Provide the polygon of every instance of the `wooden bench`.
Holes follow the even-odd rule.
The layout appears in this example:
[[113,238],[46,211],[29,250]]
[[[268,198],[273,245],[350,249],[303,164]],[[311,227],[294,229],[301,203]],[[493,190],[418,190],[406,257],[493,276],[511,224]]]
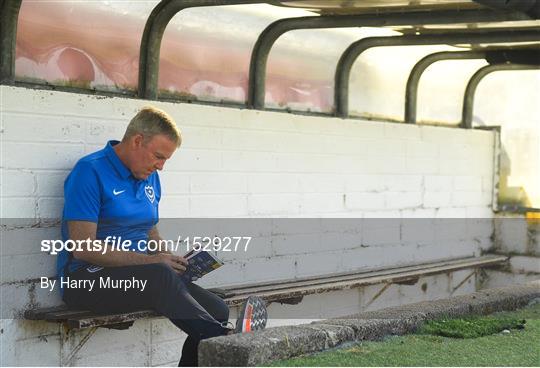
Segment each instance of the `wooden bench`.
[[[223,298],[228,305],[232,307],[239,305],[250,295],[260,295],[267,303],[276,302],[287,304],[298,304],[305,295],[317,294],[326,292],[349,289],[378,284],[402,284],[413,285],[422,277],[452,272],[465,269],[474,269],[504,265],[508,259],[508,256],[492,255],[487,255],[479,257],[465,258],[399,267],[336,274],[314,277],[309,277],[283,281],[241,285],[226,289],[209,289]],[[102,327],[114,329],[128,329],[137,319],[160,316],[151,309],[120,314],[99,315],[85,310],[73,310],[64,305],[55,307],[27,310],[24,314],[25,318],[31,320],[42,320],[59,323],[63,323],[66,329],[81,329],[93,327]],[[456,289],[468,279],[467,277]]]

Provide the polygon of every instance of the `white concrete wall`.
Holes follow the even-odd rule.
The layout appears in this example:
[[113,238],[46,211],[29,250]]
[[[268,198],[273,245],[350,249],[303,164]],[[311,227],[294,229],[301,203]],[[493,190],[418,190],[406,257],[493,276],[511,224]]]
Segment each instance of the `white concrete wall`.
[[521,215],[503,213],[497,215],[494,224],[495,236],[494,251],[500,254],[506,254],[510,256],[508,267],[500,269],[486,269],[481,288],[489,288],[512,285],[521,284],[531,281],[540,279],[540,219],[536,218],[530,213],[528,218]]
[[[491,229],[461,227],[435,233],[427,238],[421,234],[401,232],[400,221],[407,218],[491,218],[495,135],[491,132],[373,122],[159,102],[154,104],[171,113],[183,131],[184,145],[168,163],[162,175],[163,196],[160,208],[161,217],[310,217],[393,218],[398,220],[392,229],[373,227],[371,234],[385,234],[387,240],[363,249],[347,243],[324,244],[317,250],[290,251],[277,247],[269,254],[254,254],[254,259],[229,259],[228,274],[252,275],[248,268],[269,269],[280,279],[361,268],[389,266],[476,255],[491,246]],[[62,185],[65,177],[79,157],[101,148],[108,139],[120,139],[129,120],[146,101],[101,97],[0,86],[2,136],[1,193],[3,219],[16,218],[15,225],[2,229],[2,307],[9,318],[19,317],[26,308],[59,304],[60,299],[49,295],[34,282],[41,276],[55,276],[55,258],[39,251],[39,240],[60,237],[57,224],[44,223],[44,219],[59,218],[62,205]],[[9,365],[55,365],[60,364],[93,365],[149,365],[172,364],[178,359],[182,336],[162,319],[141,321],[128,331],[99,330],[88,342],[94,349],[84,348],[70,359],[70,354],[86,331],[64,336],[57,325],[2,318],[2,363]],[[400,291],[389,293],[392,303],[400,302]],[[450,295],[444,287],[430,297]],[[209,275],[206,284],[217,285],[219,281]],[[416,290],[416,298],[429,298]],[[351,314],[358,304],[351,303]]]
[[494,229],[495,231],[496,241],[494,245],[496,250],[501,253],[526,256],[533,256],[540,257],[540,219],[533,217],[527,218],[522,215],[503,213],[496,217]]
[[[501,175],[506,179],[511,190],[503,190],[499,199],[504,203],[519,203],[524,206],[533,207],[540,207],[540,106],[537,102],[540,82],[540,73],[536,70],[492,73],[480,83],[477,90],[473,112],[473,126],[501,126],[501,138],[503,153],[508,156],[502,163]],[[423,57],[438,51],[458,51],[458,49],[447,46],[403,46],[401,47],[381,47],[369,49],[359,57],[351,72],[350,99],[351,114],[360,116],[373,115],[387,119],[403,120],[404,112],[406,83],[411,69]],[[476,71],[488,63],[484,60],[447,60],[432,64],[423,74],[419,84],[418,97],[418,122],[436,122],[440,124],[456,124],[460,121],[465,88],[469,80]],[[310,47],[319,43],[311,42]]]

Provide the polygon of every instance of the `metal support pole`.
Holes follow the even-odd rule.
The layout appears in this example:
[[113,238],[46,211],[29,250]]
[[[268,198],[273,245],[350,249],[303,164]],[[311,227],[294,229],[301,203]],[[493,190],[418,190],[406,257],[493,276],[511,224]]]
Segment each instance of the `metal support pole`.
[[416,35],[381,37],[370,37],[362,39],[350,45],[342,55],[336,68],[335,85],[335,107],[337,116],[347,117],[349,108],[348,103],[349,85],[350,73],[353,65],[357,58],[366,50],[373,47],[390,46],[433,45],[442,44],[460,44],[483,43],[531,42],[540,40],[540,28],[534,28],[530,30],[521,30],[517,31],[505,30],[488,30],[465,32],[459,32],[448,34],[438,34]]
[[461,127],[469,129],[472,128],[473,112],[475,94],[477,87],[481,80],[489,74],[498,71],[508,71],[531,70],[540,70],[540,65],[508,64],[496,64],[494,65],[489,65],[479,69],[470,79],[465,91],[464,97],[462,118]]
[[247,4],[260,3],[264,1],[242,0],[163,0],[153,9],[146,23],[141,41],[139,65],[139,76],[138,93],[139,97],[149,99],[157,99],[158,91],[158,83],[160,52],[161,43],[165,29],[170,21],[176,14],[184,9],[194,7]]
[[5,84],[13,83],[15,75],[15,52],[16,44],[17,24],[18,16],[22,0],[3,0],[0,6],[0,50],[0,83]]
[[305,17],[282,19],[270,24],[260,35],[256,42],[251,56],[249,80],[248,106],[257,109],[264,109],[265,95],[266,66],[269,53],[276,40],[283,34],[289,31],[303,29],[337,28],[370,26],[375,27],[403,25],[413,25],[436,24],[492,22],[515,20],[530,20],[530,17],[520,12],[508,12],[494,11],[489,9],[473,10],[449,10],[429,13],[429,17],[425,12],[395,13],[375,15],[371,14],[358,15],[336,16]]
[[406,87],[405,102],[405,114],[404,121],[405,123],[416,124],[417,112],[417,103],[418,87],[419,81],[423,73],[429,66],[438,61],[445,60],[460,60],[481,59],[485,59],[486,55],[485,51],[459,51],[455,52],[451,51],[444,51],[428,55],[420,60],[413,68],[409,76]]

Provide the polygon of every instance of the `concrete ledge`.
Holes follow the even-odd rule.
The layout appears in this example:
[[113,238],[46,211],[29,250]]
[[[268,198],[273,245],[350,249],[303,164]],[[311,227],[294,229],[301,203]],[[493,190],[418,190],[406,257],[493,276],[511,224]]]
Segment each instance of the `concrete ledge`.
[[400,335],[413,332],[425,321],[444,317],[457,317],[472,314],[488,314],[499,311],[516,309],[526,305],[533,299],[540,297],[540,280],[526,285],[490,289],[467,295],[388,308],[376,311],[365,312],[345,317],[320,321],[302,325],[270,328],[259,332],[218,337],[201,341],[199,348],[199,362],[201,366],[250,366],[261,365],[276,359],[285,359],[303,354],[321,351],[348,342],[367,340],[377,340],[389,335]]

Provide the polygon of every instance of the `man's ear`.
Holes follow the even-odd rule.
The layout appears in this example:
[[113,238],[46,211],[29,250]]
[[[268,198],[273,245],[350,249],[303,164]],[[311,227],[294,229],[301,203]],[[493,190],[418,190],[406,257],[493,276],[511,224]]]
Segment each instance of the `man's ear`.
[[144,136],[141,134],[137,134],[132,138],[132,142],[133,148],[139,148],[143,146],[144,140]]

